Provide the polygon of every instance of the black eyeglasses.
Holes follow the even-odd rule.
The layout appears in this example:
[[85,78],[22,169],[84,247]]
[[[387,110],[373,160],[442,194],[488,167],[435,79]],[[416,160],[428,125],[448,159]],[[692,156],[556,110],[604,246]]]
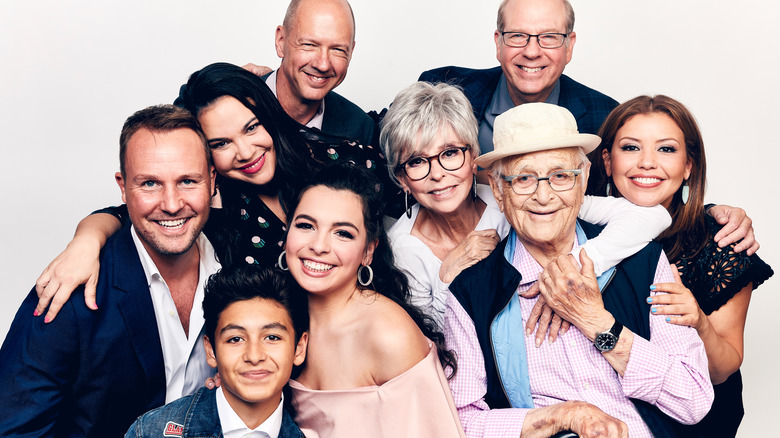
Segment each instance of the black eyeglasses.
[[551,49],[560,48],[564,43],[569,34],[557,33],[528,34],[520,32],[508,31],[506,32],[500,32],[504,44],[510,47],[522,48],[527,46],[531,37],[535,37],[539,46],[546,49]]
[[470,149],[469,145],[465,147],[450,147],[442,151],[438,154],[426,157],[414,157],[401,164],[408,178],[413,181],[424,179],[429,175],[431,167],[431,160],[436,158],[443,169],[450,171],[459,170],[465,162],[465,153]]
[[554,172],[545,177],[538,177],[534,175],[527,174],[503,176],[503,179],[510,183],[513,191],[518,195],[529,195],[535,193],[538,188],[539,181],[547,180],[552,190],[559,192],[569,190],[574,187],[577,175],[581,174],[582,169],[575,169],[571,170],[563,170]]

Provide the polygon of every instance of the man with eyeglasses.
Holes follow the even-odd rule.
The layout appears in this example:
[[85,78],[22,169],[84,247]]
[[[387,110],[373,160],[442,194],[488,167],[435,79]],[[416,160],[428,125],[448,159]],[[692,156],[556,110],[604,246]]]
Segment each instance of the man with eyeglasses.
[[[518,106],[497,117],[494,131],[495,150],[477,158],[476,163],[492,172],[490,184],[499,207],[513,229],[488,257],[462,272],[450,285],[446,304],[444,332],[448,346],[458,357],[458,371],[449,383],[466,436],[549,436],[569,430],[582,436],[631,437],[674,436],[677,423],[692,424],[702,420],[714,398],[704,346],[694,328],[666,323],[663,316],[654,315],[647,300],[657,294],[651,284],[674,282],[670,266],[660,244],[654,241],[597,277],[591,259],[581,250],[578,263],[569,252],[602,232],[599,227],[577,219],[591,167],[586,155],[601,142],[598,136],[579,133],[572,113],[558,106],[539,102]],[[534,345],[534,334],[523,330],[540,299],[572,327],[553,342]]]
[[498,9],[497,27],[494,36],[500,67],[482,70],[450,66],[424,72],[418,80],[432,82],[448,82],[461,86],[470,101],[479,124],[479,141],[482,154],[493,150],[493,126],[496,116],[515,106],[532,102],[547,102],[565,107],[574,115],[581,132],[595,134],[606,116],[618,104],[614,99],[581,84],[562,74],[566,65],[571,60],[576,37],[574,26],[574,12],[568,0],[504,0]]

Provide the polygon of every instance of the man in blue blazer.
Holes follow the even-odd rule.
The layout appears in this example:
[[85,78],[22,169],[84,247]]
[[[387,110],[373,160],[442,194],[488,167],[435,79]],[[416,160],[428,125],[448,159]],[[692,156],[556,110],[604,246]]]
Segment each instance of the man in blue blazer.
[[574,12],[568,0],[503,0],[498,11],[497,27],[494,37],[500,67],[480,70],[449,66],[424,72],[418,80],[432,82],[448,82],[461,86],[469,99],[479,123],[479,141],[482,154],[493,151],[492,134],[495,117],[517,105],[533,102],[547,102],[567,108],[575,117],[580,132],[595,134],[606,116],[617,104],[616,100],[583,85],[563,74],[564,68],[571,59],[576,38],[574,28]]
[[[38,298],[34,288],[21,305],[0,351],[0,437],[45,437],[54,436],[121,437],[138,415],[194,391],[212,372],[205,359],[202,342],[202,283],[219,267],[210,244],[200,232],[208,217],[215,175],[206,143],[193,116],[186,111],[170,105],[140,110],[126,121],[120,142],[120,171],[116,176],[132,223],[111,237],[102,251],[97,289],[97,310],[91,310],[84,305],[83,287],[79,287],[54,321],[48,323],[33,314]],[[169,353],[171,325],[161,320],[161,314],[183,337],[195,335],[195,348],[185,353],[181,362]],[[183,381],[176,375],[178,369],[184,374]]]

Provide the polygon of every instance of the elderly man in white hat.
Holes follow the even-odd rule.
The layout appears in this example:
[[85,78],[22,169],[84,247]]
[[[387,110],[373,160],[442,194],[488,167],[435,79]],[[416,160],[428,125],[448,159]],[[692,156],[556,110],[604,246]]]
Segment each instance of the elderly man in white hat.
[[[693,328],[666,323],[664,317],[653,315],[647,299],[655,294],[652,284],[674,281],[669,264],[659,244],[652,243],[597,278],[590,260],[583,250],[578,261],[567,253],[599,233],[601,228],[576,219],[585,191],[590,165],[585,155],[600,143],[598,136],[578,133],[575,120],[567,109],[550,104],[532,103],[513,108],[496,119],[494,135],[495,150],[478,158],[476,163],[492,172],[491,186],[499,206],[513,229],[487,258],[460,274],[450,286],[445,317],[446,344],[458,354],[458,371],[450,383],[460,419],[468,436],[549,436],[568,429],[582,436],[674,436],[677,423],[696,424],[708,411],[714,398],[703,345]],[[535,303],[543,299],[560,316],[573,326],[556,341],[535,346],[533,336],[523,329]],[[536,284],[542,295],[529,293]]]

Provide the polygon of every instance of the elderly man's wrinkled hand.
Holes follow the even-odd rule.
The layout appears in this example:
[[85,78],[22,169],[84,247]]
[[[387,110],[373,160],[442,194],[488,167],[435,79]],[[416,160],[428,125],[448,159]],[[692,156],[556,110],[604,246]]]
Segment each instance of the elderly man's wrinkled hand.
[[607,327],[611,326],[613,319],[604,306],[594,270],[592,261],[583,249],[580,253],[581,271],[577,266],[572,255],[567,255],[558,257],[552,261],[545,271],[550,275],[542,276],[538,282],[542,295],[547,303],[557,315],[570,322],[577,327],[587,336],[591,336]]
[[[543,342],[545,333],[548,333],[548,343],[554,343],[558,336],[566,333],[569,329],[571,324],[552,311],[542,296],[536,301],[526,322],[526,335],[531,335],[536,328],[535,345],[538,348]],[[519,294],[526,298],[532,298],[539,295],[540,291],[538,281],[526,291]],[[543,271],[542,276],[546,275]]]
[[583,402],[567,402],[570,406],[571,424],[569,429],[578,434],[580,438],[623,438],[628,437],[628,427],[624,422],[607,414],[594,405]]

